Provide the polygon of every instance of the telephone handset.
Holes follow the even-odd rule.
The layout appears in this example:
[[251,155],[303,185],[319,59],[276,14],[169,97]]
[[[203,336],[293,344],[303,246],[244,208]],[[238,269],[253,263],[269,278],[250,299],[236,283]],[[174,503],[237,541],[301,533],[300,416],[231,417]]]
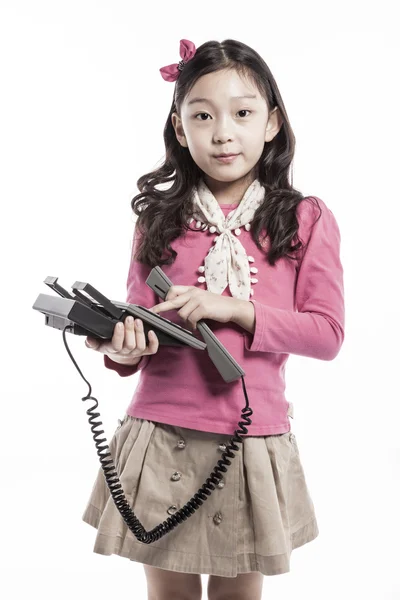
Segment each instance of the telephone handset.
[[[225,472],[232,462],[226,457],[235,458],[232,450],[237,452],[240,448],[234,442],[243,443],[242,437],[248,432],[246,425],[250,425],[253,412],[250,407],[243,377],[245,373],[203,320],[197,322],[197,328],[205,342],[196,338],[192,332],[138,305],[109,300],[88,283],[76,281],[73,287],[74,296],[59,285],[56,277],[47,277],[43,282],[56,292],[61,297],[39,294],[32,308],[45,314],[45,324],[62,331],[64,344],[70,357],[81,376],[89,386],[89,394],[82,401],[92,399],[97,403],[87,411],[97,451],[112,498],[123,519],[138,541],[149,544],[161,538],[193,514],[207,499],[222,478],[221,471]],[[95,428],[102,425],[101,421],[93,421],[101,414],[93,411],[98,407],[97,399],[91,395],[91,386],[83,375],[69,349],[66,339],[66,330],[74,334],[107,339],[112,337],[115,325],[119,321],[123,322],[129,314],[142,320],[147,344],[148,344],[148,332],[151,328],[157,335],[160,345],[188,346],[202,350],[206,349],[213,363],[227,384],[241,377],[246,404],[241,411],[243,420],[238,423],[239,429],[235,430],[234,434],[214,469],[203,485],[182,508],[150,531],[146,531],[127,502],[107,444],[101,445],[106,439],[96,439],[104,430],[94,432]],[[145,282],[156,294],[164,300],[172,283],[159,266],[153,268]]]

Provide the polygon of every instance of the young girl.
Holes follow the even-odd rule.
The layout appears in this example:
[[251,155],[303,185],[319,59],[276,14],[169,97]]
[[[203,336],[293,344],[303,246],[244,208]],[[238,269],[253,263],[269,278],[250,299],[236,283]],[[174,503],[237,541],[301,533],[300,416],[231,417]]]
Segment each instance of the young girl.
[[[163,79],[176,82],[172,104],[164,130],[166,160],[160,168],[141,177],[137,182],[140,193],[132,199],[132,210],[138,218],[127,282],[127,302],[145,307],[196,333],[196,323],[204,318],[218,338],[244,370],[252,422],[225,474],[206,501],[188,518],[153,544],[138,542],[115,507],[101,467],[82,519],[97,529],[94,552],[105,555],[116,554],[144,564],[149,598],[201,598],[201,574],[209,574],[208,599],[238,598],[261,599],[263,576],[289,572],[291,551],[316,538],[319,533],[314,508],[305,479],[299,449],[289,421],[294,407],[285,397],[285,367],[290,353],[328,361],[335,359],[344,341],[344,295],[339,229],[333,213],[319,197],[305,197],[289,183],[288,176],[294,155],[295,139],[275,80],[262,58],[248,45],[229,39],[222,42],[210,41],[196,49],[191,41],[181,40],[181,62],[160,69]],[[109,445],[127,502],[148,532],[187,503],[208,478],[238,427],[245,401],[241,379],[226,384],[205,351],[179,346],[160,346],[154,331],[146,339],[139,319],[116,326],[112,340],[100,343],[87,337],[89,347],[104,354],[104,365],[124,378],[140,371],[140,377],[131,402]],[[152,268],[159,264],[173,284],[163,302],[145,283]]]

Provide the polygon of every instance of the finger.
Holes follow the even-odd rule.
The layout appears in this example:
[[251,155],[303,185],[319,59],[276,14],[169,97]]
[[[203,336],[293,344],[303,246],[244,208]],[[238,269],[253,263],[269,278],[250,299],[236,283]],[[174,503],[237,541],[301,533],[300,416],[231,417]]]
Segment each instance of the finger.
[[136,319],[127,324],[126,333],[123,350],[126,348],[129,353],[136,349],[138,352],[142,352],[146,346],[143,324],[140,319]]
[[124,322],[124,336],[122,344],[122,347],[120,351],[122,354],[129,353],[136,348],[137,340],[136,342],[135,323],[133,316],[128,316]]
[[175,296],[180,295],[189,291],[194,288],[197,289],[196,286],[175,285],[174,285],[172,286],[171,286],[168,293],[171,293],[175,295]]
[[140,351],[141,352],[145,351],[147,344],[146,337],[144,329],[143,320],[142,322],[139,318],[140,323],[137,323],[137,328],[136,339],[137,347]]
[[125,334],[125,328],[123,322],[118,322],[115,326],[113,335],[110,346],[106,351],[113,353],[120,352],[123,346]]
[[183,321],[193,329],[195,329],[195,323],[202,318],[202,314],[201,303],[199,299],[193,296],[190,301],[186,303],[184,307],[177,313]]
[[176,309],[182,307],[186,303],[187,303],[190,298],[190,291],[186,292],[176,296],[172,299],[163,302],[158,304],[153,308],[153,312],[159,312],[171,310]]
[[153,330],[150,330],[148,334],[148,338],[149,342],[148,349],[150,354],[155,354],[158,350],[159,345],[159,341],[157,336]]
[[100,340],[97,340],[89,336],[88,336],[85,341],[85,345],[89,348],[96,350],[100,344],[101,343]]
[[190,290],[188,286],[171,286],[168,291],[164,299],[164,301],[171,301]]
[[161,303],[158,304],[151,309],[152,311],[153,312],[157,314],[157,313],[162,312],[168,310],[170,310],[176,306],[172,305],[172,301],[170,299],[169,301],[165,301]]

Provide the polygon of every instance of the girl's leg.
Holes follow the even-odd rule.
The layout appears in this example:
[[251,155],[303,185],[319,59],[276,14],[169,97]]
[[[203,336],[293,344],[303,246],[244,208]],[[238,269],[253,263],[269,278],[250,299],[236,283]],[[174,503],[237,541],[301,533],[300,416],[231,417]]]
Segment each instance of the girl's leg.
[[144,568],[147,580],[148,600],[201,600],[202,596],[202,584],[200,574],[190,574],[170,571],[144,564]]
[[228,578],[210,575],[208,581],[208,600],[261,600],[262,596],[262,590],[264,575],[259,572],[239,574],[236,578]]

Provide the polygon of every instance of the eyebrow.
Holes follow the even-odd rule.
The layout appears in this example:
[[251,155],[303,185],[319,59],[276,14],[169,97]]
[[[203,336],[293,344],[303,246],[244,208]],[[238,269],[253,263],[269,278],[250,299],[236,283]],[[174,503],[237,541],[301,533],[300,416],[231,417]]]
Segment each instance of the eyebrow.
[[[206,98],[203,98],[199,97],[193,99],[188,102],[188,106],[189,105],[199,102],[212,104],[214,103]],[[256,99],[256,95],[245,95],[241,96],[235,96],[231,97],[231,101],[233,99],[246,99],[244,98],[252,99]]]

